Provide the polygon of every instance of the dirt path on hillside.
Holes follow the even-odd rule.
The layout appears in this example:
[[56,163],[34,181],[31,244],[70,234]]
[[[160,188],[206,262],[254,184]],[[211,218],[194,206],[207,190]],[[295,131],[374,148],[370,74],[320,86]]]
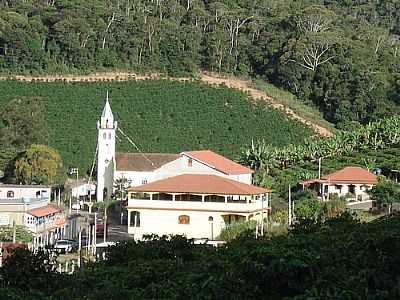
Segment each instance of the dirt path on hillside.
[[327,137],[332,136],[332,132],[328,129],[312,122],[304,118],[297,114],[291,109],[278,102],[277,100],[270,97],[263,91],[256,89],[251,87],[251,82],[233,77],[229,77],[225,78],[219,77],[213,74],[203,73],[201,76],[201,80],[210,84],[224,84],[228,87],[238,89],[245,92],[249,93],[254,99],[258,99],[263,100],[267,102],[273,107],[281,110],[291,118],[299,121],[313,128],[316,133],[322,136],[326,136]]
[[[291,118],[299,121],[313,128],[316,133],[322,136],[331,136],[332,132],[327,128],[323,127],[308,120],[297,114],[291,109],[278,102],[277,100],[270,97],[264,92],[260,90],[251,87],[251,82],[233,77],[223,77],[216,74],[206,72],[208,73],[202,73],[200,77],[201,81],[205,82],[211,85],[216,85],[223,84],[231,88],[234,88],[249,93],[249,95],[255,99],[266,101],[270,105],[275,108],[281,110]],[[0,80],[13,79],[30,82],[33,81],[39,81],[52,82],[56,81],[77,82],[112,81],[111,80],[121,81],[136,80],[148,80],[166,78],[157,73],[155,73],[148,75],[141,75],[131,72],[108,72],[104,73],[95,73],[87,75],[54,75],[32,76],[27,76],[19,75],[7,77],[0,77]],[[182,81],[189,81],[194,79],[188,78],[167,78],[171,80]]]

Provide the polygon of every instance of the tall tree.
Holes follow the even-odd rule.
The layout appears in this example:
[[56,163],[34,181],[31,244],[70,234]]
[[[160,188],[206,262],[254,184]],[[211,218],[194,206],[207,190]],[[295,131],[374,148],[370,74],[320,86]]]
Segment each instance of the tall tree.
[[28,184],[54,184],[57,173],[62,165],[62,161],[60,155],[54,148],[44,145],[33,144],[16,160],[15,167],[16,178],[19,183]]

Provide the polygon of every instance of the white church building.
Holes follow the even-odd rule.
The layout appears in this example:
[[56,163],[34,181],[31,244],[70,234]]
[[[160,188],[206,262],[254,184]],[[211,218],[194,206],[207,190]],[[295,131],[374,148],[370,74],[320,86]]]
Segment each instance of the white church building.
[[118,123],[114,118],[108,99],[97,124],[98,132],[97,191],[97,201],[103,201],[111,196],[115,180],[123,178],[130,184],[128,199],[128,232],[139,239],[148,234],[183,234],[190,238],[216,238],[224,227],[238,221],[253,219],[260,219],[268,209],[268,196],[269,190],[251,185],[253,171],[210,150],[188,151],[177,154],[153,153],[117,153],[115,143]]

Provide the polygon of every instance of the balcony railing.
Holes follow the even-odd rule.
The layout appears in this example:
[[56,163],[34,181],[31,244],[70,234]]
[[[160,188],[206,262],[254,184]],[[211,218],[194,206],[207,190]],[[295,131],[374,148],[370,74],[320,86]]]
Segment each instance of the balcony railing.
[[248,204],[246,200],[228,200],[225,202],[215,202],[183,201],[175,201],[167,200],[169,201],[159,200],[151,200],[129,199],[128,202],[128,208],[143,209],[161,209],[165,210],[172,209],[172,210],[177,209],[196,210],[203,211],[201,210],[214,211],[239,212],[249,212],[261,210],[262,208],[266,209],[266,200],[262,205],[261,200],[248,200]]
[[40,233],[60,227],[64,226],[66,222],[66,220],[65,216],[59,216],[55,218],[56,219],[46,221],[38,224],[39,223],[33,224],[25,223],[25,225],[31,232],[36,233]]

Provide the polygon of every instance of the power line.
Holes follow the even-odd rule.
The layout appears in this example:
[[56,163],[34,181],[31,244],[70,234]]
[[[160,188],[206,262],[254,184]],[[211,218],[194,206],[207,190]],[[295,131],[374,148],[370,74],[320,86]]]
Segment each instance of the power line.
[[99,146],[98,142],[96,148],[92,163],[91,170],[89,176],[88,185],[89,183],[90,196],[91,194],[91,181],[94,169],[96,157],[97,157]]
[[135,148],[147,161],[151,163],[151,164],[154,168],[156,167],[154,163],[146,156],[132,140],[128,135],[124,133],[120,127],[119,125],[118,130],[127,140],[128,140],[130,144],[132,144]]

